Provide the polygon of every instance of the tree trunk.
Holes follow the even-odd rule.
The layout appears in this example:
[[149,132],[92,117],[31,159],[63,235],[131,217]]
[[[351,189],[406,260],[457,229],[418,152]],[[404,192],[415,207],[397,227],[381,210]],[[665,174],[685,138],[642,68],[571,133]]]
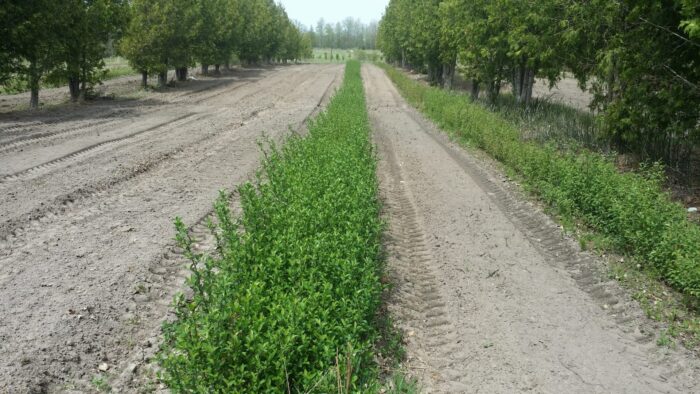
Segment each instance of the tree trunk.
[[454,85],[454,78],[456,65],[453,63],[448,64],[443,64],[443,74],[442,78],[445,89],[452,90]]
[[176,77],[178,81],[186,81],[187,79],[188,70],[187,67],[178,67],[180,68],[176,68]]
[[30,107],[33,110],[38,109],[39,103],[39,90],[38,86],[31,88]]
[[501,85],[500,81],[491,81],[489,84],[488,89],[489,87],[488,93],[489,101],[493,104],[495,104],[500,93]]
[[217,75],[220,74],[220,64],[216,64],[215,67],[215,72]]
[[167,71],[163,71],[158,74],[158,86],[161,87],[161,88],[166,86],[167,82]]
[[209,71],[209,65],[207,64],[202,64],[201,69],[202,74],[204,75],[208,75]]
[[231,69],[229,60],[228,62],[227,60],[224,66],[224,67],[226,71],[230,71]]
[[529,105],[531,101],[532,97],[534,83],[535,77],[535,71],[531,69],[527,68],[523,74],[524,78],[522,85],[522,88],[520,98],[520,102],[525,105]]
[[87,96],[88,80],[86,62],[87,62],[85,58],[85,52],[83,52],[82,59],[83,64],[81,67],[81,81],[80,98],[81,100],[85,100]]
[[512,93],[518,103],[522,102],[521,101],[523,90],[523,84],[525,80],[525,67],[521,64],[513,70],[512,85]]
[[480,91],[480,84],[478,80],[474,79],[471,82],[471,91],[470,89],[471,99],[474,101],[478,100]]
[[68,82],[71,100],[73,102],[77,102],[80,96],[80,81],[78,77],[74,76],[70,77],[69,76]]
[[146,89],[148,84],[148,74],[146,71],[142,71],[141,74],[142,78],[141,85],[143,89]]
[[33,110],[38,109],[39,105],[39,98],[40,76],[36,66],[36,62],[31,62],[29,69],[30,73],[29,80],[29,84],[31,93],[30,100],[30,109]]

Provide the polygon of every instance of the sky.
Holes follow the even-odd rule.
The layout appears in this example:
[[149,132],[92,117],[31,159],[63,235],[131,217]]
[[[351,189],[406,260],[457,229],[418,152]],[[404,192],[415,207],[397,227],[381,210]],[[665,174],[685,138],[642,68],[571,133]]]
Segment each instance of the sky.
[[348,17],[353,17],[367,23],[373,20],[378,21],[380,20],[387,5],[390,0],[278,0],[285,8],[290,19],[299,21],[306,26],[316,26],[317,21],[323,17],[326,22],[336,23]]

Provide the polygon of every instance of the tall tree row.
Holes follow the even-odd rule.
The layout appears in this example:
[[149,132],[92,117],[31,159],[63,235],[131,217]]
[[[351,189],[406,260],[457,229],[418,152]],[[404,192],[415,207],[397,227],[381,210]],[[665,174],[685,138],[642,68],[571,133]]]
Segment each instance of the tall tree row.
[[389,61],[427,73],[431,83],[450,87],[455,67],[471,83],[473,97],[483,94],[492,100],[496,99],[504,85],[510,85],[515,99],[525,105],[530,102],[535,78],[543,78],[555,84],[564,71],[572,72],[582,85],[595,93],[592,107],[601,114],[604,130],[617,149],[623,152],[634,152],[645,158],[665,160],[670,166],[688,166],[690,155],[699,154],[700,138],[700,0],[663,0],[651,2],[642,0],[540,0],[536,1],[502,0],[391,0],[379,25],[378,45]]
[[217,73],[221,66],[228,68],[233,56],[248,64],[265,62],[297,60],[309,55],[311,47],[299,28],[291,21],[282,6],[271,0],[132,0],[130,18],[124,38],[121,43],[121,50],[133,67],[142,73],[143,85],[147,84],[148,75],[157,73],[160,86],[167,82],[167,70],[175,68],[177,80],[186,80],[189,67],[200,64],[203,74],[208,74],[212,65]]
[[94,85],[101,82],[106,73],[104,59],[110,44],[117,41],[120,53],[128,59],[133,68],[141,72],[144,87],[150,75],[157,75],[160,85],[167,83],[167,71],[175,69],[178,80],[186,79],[189,68],[200,63],[204,74],[208,73],[211,65],[218,71],[220,66],[227,67],[235,56],[248,63],[296,60],[308,56],[311,50],[311,37],[290,21],[284,9],[272,0],[5,0],[0,8],[0,85],[22,81],[31,91],[30,108],[38,108],[40,89],[42,82],[67,83],[72,100],[77,101]]

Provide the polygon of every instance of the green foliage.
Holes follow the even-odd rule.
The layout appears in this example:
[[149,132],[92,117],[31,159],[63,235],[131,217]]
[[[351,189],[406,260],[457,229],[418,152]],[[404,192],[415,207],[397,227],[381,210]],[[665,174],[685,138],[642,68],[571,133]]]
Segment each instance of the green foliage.
[[172,68],[186,68],[196,61],[205,66],[227,64],[234,56],[248,63],[295,60],[309,55],[311,41],[289,19],[282,6],[270,0],[135,0],[131,4],[131,19],[124,38],[120,45],[121,53],[128,58],[133,68],[148,74],[163,73]]
[[641,0],[608,1],[604,0],[580,1],[548,0],[531,1],[507,0],[499,1],[477,0],[391,0],[379,29],[378,43],[389,61],[427,73],[432,84],[449,82],[456,59],[463,77],[471,81],[475,99],[483,88],[492,102],[496,101],[504,84],[510,83],[515,98],[520,104],[530,105],[535,78],[543,78],[554,84],[565,70],[573,71],[582,86],[590,88],[596,97],[591,105],[601,113],[607,137],[619,151],[635,153],[643,159],[659,160],[687,172],[700,143],[700,66],[700,5],[697,0],[668,0],[652,2]]
[[224,195],[215,205],[219,224],[211,226],[217,239],[218,257],[206,257],[195,253],[184,225],[178,221],[178,240],[191,260],[192,275],[188,282],[194,293],[190,300],[180,297],[176,300],[177,321],[165,327],[165,342],[161,358],[166,383],[176,392],[336,392],[339,386],[345,391],[366,391],[374,387],[377,375],[371,350],[378,334],[374,323],[380,303],[380,239],[382,224],[379,217],[378,185],[375,173],[376,168],[358,63],[349,62],[345,82],[324,113],[311,123],[307,138],[291,137],[282,149],[273,146],[266,152],[263,167],[255,184],[248,183],[239,188],[244,213],[238,222],[231,215]]
[[643,262],[643,266],[683,293],[693,297],[700,297],[700,228],[687,220],[685,210],[671,200],[661,187],[663,178],[661,168],[657,165],[651,166],[642,173],[620,174],[612,162],[597,154],[588,152],[572,153],[562,152],[552,147],[523,141],[516,127],[499,116],[473,103],[465,96],[427,87],[409,79],[398,71],[387,67],[387,72],[408,100],[421,109],[444,129],[452,131],[457,138],[487,152],[521,176],[533,191],[565,217],[576,219],[610,239],[615,248],[634,257]]
[[2,41],[0,59],[4,61],[0,69],[0,79],[3,83],[17,80],[26,81],[27,86],[32,92],[30,107],[34,108],[38,107],[38,94],[41,80],[49,72],[61,64],[61,52],[54,49],[61,47],[62,43],[59,36],[54,33],[61,29],[66,19],[67,9],[57,2],[49,0],[40,0],[32,1],[14,0],[4,2],[1,8],[4,16],[2,24],[3,37]]
[[85,92],[90,86],[100,82],[104,76],[104,64],[103,59],[108,40],[116,38],[120,28],[125,21],[127,3],[122,0],[73,0],[62,2],[36,0],[38,1],[11,1],[4,3],[0,12],[3,16],[0,31],[4,40],[0,48],[0,79],[5,91],[21,91],[27,89],[32,92],[30,106],[35,109],[38,105],[38,96],[40,85],[70,82],[72,99],[77,99],[80,92]]
[[68,81],[72,99],[77,100],[80,95],[84,95],[90,87],[102,81],[105,76],[105,64],[103,60],[108,41],[114,38],[126,22],[128,6],[125,0],[70,0],[64,2],[65,19],[62,23],[64,27],[56,32],[61,45],[53,49],[61,55],[61,63],[56,69],[52,70],[50,80],[57,81]]
[[687,32],[679,27],[683,24],[683,16],[679,11],[678,1],[670,0],[651,2],[636,0],[626,0],[613,9],[615,26],[603,36],[594,37],[597,46],[597,66],[592,73],[596,76],[593,85],[597,107],[604,114],[606,130],[620,151],[636,153],[655,160],[663,160],[668,164],[685,171],[689,170],[690,157],[700,142],[700,47],[700,36],[692,36],[692,26]]
[[193,50],[196,61],[204,65],[219,65],[228,63],[235,48],[235,38],[242,23],[242,19],[238,7],[238,0],[199,0],[196,5],[197,9],[197,15],[193,40]]

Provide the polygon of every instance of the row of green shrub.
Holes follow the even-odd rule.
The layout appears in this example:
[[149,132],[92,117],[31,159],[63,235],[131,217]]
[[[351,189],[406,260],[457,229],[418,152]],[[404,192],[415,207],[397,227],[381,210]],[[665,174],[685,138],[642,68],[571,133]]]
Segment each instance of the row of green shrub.
[[349,62],[346,68],[345,81],[324,113],[310,123],[308,137],[290,137],[282,148],[266,148],[263,166],[254,183],[246,184],[239,188],[243,209],[242,216],[237,220],[232,217],[225,196],[216,203],[217,225],[210,225],[217,237],[218,257],[209,258],[194,254],[186,229],[178,221],[178,239],[192,261],[193,274],[189,282],[194,296],[176,299],[177,320],[165,326],[165,341],[161,355],[164,382],[175,392],[291,392],[295,393],[368,391],[376,383],[378,374],[373,355],[373,348],[378,334],[375,323],[381,296],[380,238],[383,226],[380,220],[376,167],[358,62]]
[[563,217],[582,223],[608,238],[615,249],[632,256],[641,264],[680,291],[693,297],[700,297],[700,228],[687,220],[685,209],[672,201],[662,187],[662,169],[655,165],[643,173],[620,173],[610,161],[599,154],[591,152],[576,153],[560,151],[552,147],[523,141],[516,126],[473,102],[465,95],[426,86],[410,79],[392,67],[384,66],[385,70],[409,102],[421,110],[441,127],[463,142],[484,150],[522,177],[530,189],[558,211]]

